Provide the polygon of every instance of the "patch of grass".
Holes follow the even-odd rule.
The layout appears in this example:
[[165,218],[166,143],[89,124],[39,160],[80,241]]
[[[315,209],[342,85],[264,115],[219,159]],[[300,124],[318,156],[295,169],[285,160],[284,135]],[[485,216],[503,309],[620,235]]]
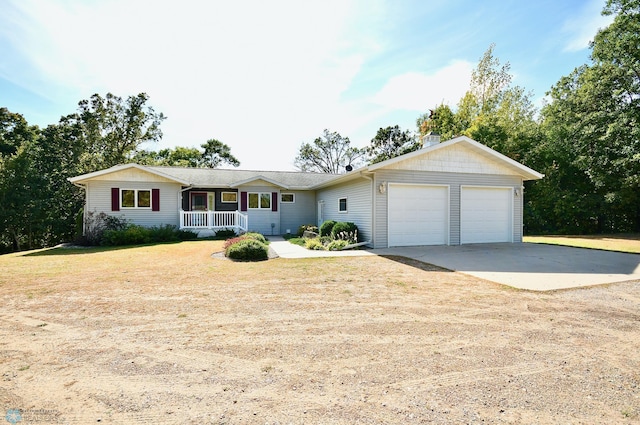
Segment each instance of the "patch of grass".
[[28,365],[26,365],[21,367],[17,370],[20,371],[25,371],[30,369],[30,366]]
[[523,241],[527,243],[537,243],[567,246],[623,252],[632,253],[640,253],[640,234],[619,234],[615,235],[586,235],[582,236],[578,235],[574,236],[524,236]]

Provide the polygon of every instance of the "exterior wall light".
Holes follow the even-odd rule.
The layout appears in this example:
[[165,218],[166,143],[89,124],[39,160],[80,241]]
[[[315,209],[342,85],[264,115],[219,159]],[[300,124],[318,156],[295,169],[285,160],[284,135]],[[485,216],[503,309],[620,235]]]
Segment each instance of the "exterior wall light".
[[378,186],[378,190],[380,194],[384,194],[386,192],[386,188],[385,181]]

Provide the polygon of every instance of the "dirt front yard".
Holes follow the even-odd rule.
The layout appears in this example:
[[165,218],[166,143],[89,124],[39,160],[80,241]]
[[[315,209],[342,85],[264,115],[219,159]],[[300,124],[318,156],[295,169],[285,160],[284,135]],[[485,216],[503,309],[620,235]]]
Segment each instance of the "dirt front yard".
[[193,242],[180,244],[102,251],[59,250],[0,257],[0,423],[215,424],[287,424],[558,423],[567,424],[638,423],[640,419],[640,281],[549,293],[519,291],[459,274],[396,258],[360,257],[294,260],[275,259],[259,263],[238,263],[210,257],[221,245],[216,242]]

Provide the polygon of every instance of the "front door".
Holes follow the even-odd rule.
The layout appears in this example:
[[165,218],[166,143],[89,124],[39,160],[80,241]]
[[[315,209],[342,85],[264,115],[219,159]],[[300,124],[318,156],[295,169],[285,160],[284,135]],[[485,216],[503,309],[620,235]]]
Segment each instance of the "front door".
[[208,199],[207,193],[197,193],[191,192],[191,211],[206,211],[208,203],[207,202],[207,197]]

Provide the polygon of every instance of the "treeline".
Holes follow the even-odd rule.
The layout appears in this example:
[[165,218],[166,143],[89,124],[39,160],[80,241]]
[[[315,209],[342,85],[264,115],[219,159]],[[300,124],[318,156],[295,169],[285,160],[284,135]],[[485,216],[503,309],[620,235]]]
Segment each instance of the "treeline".
[[[531,93],[512,83],[509,63],[502,64],[493,54],[493,45],[485,52],[473,73],[469,90],[454,108],[443,104],[435,106],[417,119],[417,132],[420,136],[436,131],[445,140],[457,135],[466,135],[544,174],[545,179],[525,184],[525,234],[579,234],[640,231],[640,49],[640,0],[609,0],[602,13],[615,16],[613,23],[598,33],[592,44],[591,61],[557,82],[548,93],[548,103],[539,110],[534,107]],[[42,129],[28,124],[22,115],[0,107],[0,252],[36,248],[73,240],[81,228],[83,191],[69,183],[66,178],[132,161],[148,165],[215,167],[224,162],[238,167],[239,163],[224,143],[211,138],[200,149],[179,147],[157,151],[141,150],[142,143],[157,141],[163,136],[160,126],[165,117],[147,105],[148,96],[143,93],[124,99],[108,93],[104,98],[97,94],[80,102],[77,111]],[[327,130],[311,143],[303,143],[294,163],[302,171],[343,172],[345,166],[379,162],[420,148],[420,140],[410,131],[391,126],[380,129],[367,148],[351,148],[349,139]]]

